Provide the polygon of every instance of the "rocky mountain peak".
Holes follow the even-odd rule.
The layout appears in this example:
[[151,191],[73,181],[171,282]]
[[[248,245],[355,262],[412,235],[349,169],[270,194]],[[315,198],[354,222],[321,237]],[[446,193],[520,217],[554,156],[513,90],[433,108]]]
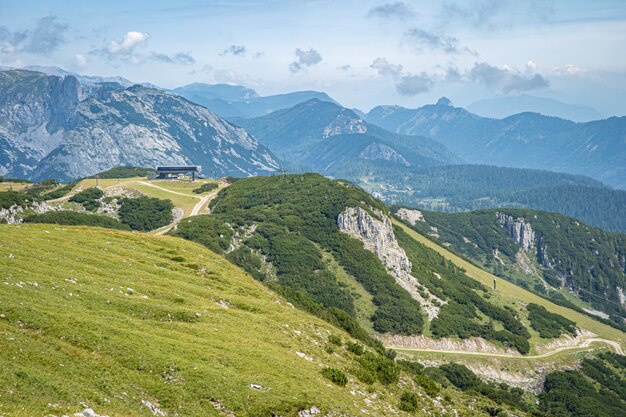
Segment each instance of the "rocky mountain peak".
[[452,101],[446,97],[440,97],[436,103],[437,106],[446,106],[451,107],[452,105]]

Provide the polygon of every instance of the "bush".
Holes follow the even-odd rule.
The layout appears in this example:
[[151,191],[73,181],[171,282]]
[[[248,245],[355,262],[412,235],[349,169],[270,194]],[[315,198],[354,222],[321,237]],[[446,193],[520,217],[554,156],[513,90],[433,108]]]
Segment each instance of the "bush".
[[410,361],[406,360],[400,360],[396,363],[400,366],[406,371],[415,375],[417,375],[422,374],[424,367],[424,366],[417,362]]
[[[131,167],[127,166],[121,166],[119,167],[114,167],[107,171],[102,172],[96,175],[100,178],[106,179],[131,178],[136,177],[143,177],[147,176],[151,172],[155,170],[151,168]],[[90,178],[94,178],[97,176],[92,176]]]
[[59,198],[63,197],[69,193],[74,187],[78,182],[76,181],[67,184],[61,187],[55,189],[43,195],[44,200],[50,200]]
[[1,176],[0,177],[0,183],[5,182],[24,183],[31,183],[31,181],[29,180],[17,178],[8,178]]
[[171,201],[147,197],[141,197],[137,198],[125,198],[120,201],[121,205],[118,214],[121,222],[128,225],[132,230],[148,231],[160,228],[172,222],[173,220],[172,210],[174,207]]
[[208,182],[210,183],[205,183],[201,185],[201,186],[197,188],[192,190],[195,194],[200,194],[212,191],[218,188],[218,184],[213,182]]
[[418,399],[415,393],[409,391],[405,391],[401,396],[400,400],[399,409],[406,412],[413,412],[417,411],[418,407]]
[[98,200],[104,196],[104,192],[97,188],[89,188],[78,193],[70,198],[69,201],[77,203],[83,205],[84,208],[89,211],[94,211],[101,206]]
[[563,331],[564,331],[574,335],[576,332],[576,326],[575,322],[557,314],[547,311],[544,307],[530,302],[527,307],[529,313],[528,317],[532,328],[538,332],[540,337],[545,338],[559,338]]
[[420,386],[425,390],[426,394],[432,397],[436,397],[439,393],[441,389],[439,385],[437,384],[431,379],[425,375],[417,375],[414,380]]
[[376,379],[384,385],[394,384],[394,383],[398,382],[400,373],[400,367],[392,360],[380,354],[375,354],[371,352],[365,352],[357,358],[357,360],[363,369],[366,372],[376,376]]
[[456,387],[464,391],[476,388],[481,384],[481,380],[469,369],[463,365],[455,363],[449,363],[439,367],[445,374],[447,379]]
[[336,368],[326,367],[321,372],[323,376],[335,384],[341,386],[347,385],[348,379],[344,372]]
[[72,212],[74,211],[57,211],[40,214],[36,214],[28,216],[24,219],[24,223],[39,223],[48,224],[71,225],[79,225],[99,227],[123,230],[131,230],[128,226],[112,218],[100,215]]
[[347,349],[348,351],[353,353],[358,356],[362,355],[364,353],[364,349],[363,346],[357,343],[349,342],[347,342]]
[[25,207],[31,202],[37,200],[37,197],[13,191],[7,191],[3,192],[0,192],[0,209],[7,209],[14,205]]
[[331,334],[328,339],[329,343],[333,344],[334,345],[341,346],[342,344],[342,339],[338,336],[334,334]]

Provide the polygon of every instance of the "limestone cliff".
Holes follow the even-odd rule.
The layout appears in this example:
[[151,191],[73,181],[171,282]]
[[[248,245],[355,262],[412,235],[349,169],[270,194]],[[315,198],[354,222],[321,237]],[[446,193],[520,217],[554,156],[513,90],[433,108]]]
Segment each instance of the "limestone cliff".
[[[396,281],[404,289],[416,300],[421,304],[430,320],[438,316],[439,307],[432,302],[433,298],[441,305],[446,304],[446,302],[433,295],[424,286],[420,284],[417,278],[411,275],[412,265],[405,252],[398,243],[394,233],[391,219],[380,211],[374,210],[375,218],[366,210],[360,207],[347,207],[338,217],[337,221],[340,232],[346,233],[363,242],[365,248],[375,254],[381,261],[389,273]],[[429,295],[428,299],[421,296],[419,290]]]

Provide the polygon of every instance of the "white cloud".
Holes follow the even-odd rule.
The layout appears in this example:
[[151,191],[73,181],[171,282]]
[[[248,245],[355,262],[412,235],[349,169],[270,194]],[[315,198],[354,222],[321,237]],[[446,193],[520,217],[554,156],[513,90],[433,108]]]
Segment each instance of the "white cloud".
[[297,48],[295,51],[295,55],[297,56],[297,60],[291,63],[289,67],[292,73],[296,73],[300,71],[304,67],[308,67],[316,65],[320,63],[323,59],[319,52],[311,47],[308,51]]
[[394,3],[389,3],[383,4],[379,6],[371,8],[368,12],[367,17],[370,18],[397,19],[404,20],[416,16],[416,14],[412,7],[403,2],[398,2]]
[[129,56],[133,54],[134,50],[139,46],[146,44],[149,38],[149,34],[141,32],[135,31],[128,31],[124,36],[122,40],[118,42],[114,40],[111,41],[106,48],[106,52],[111,55]]
[[423,72],[416,75],[407,75],[401,76],[399,81],[396,85],[396,89],[399,94],[406,96],[411,96],[430,91],[433,85],[433,81],[429,75]]
[[567,64],[562,67],[555,67],[552,71],[553,74],[561,76],[566,75],[583,75],[587,73],[588,72],[586,68],[581,68],[572,64]]
[[85,68],[87,64],[88,60],[87,59],[84,55],[80,54],[76,54],[74,58],[75,63],[74,61],[75,66],[81,69]]
[[526,65],[525,73],[516,70],[508,66],[497,67],[484,62],[482,63],[477,63],[466,74],[469,80],[483,85],[493,91],[506,94],[528,91],[547,88],[549,84],[548,80],[538,73],[534,71],[533,65]]
[[395,78],[399,77],[402,73],[403,69],[403,65],[395,65],[388,62],[386,58],[381,58],[379,57],[374,60],[370,66],[372,68],[376,70],[377,75],[382,76],[391,76]]

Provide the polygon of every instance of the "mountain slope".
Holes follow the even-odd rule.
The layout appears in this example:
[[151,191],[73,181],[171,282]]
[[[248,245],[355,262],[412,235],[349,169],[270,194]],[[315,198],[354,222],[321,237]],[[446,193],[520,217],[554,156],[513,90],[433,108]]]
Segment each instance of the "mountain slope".
[[[354,336],[374,346],[371,335],[393,346],[445,345],[480,346],[481,351],[511,355],[525,354],[544,345],[546,341],[526,324],[530,313],[527,308],[527,298],[541,299],[519,288],[505,295],[490,289],[492,284],[477,281],[399,228],[392,225],[386,207],[359,189],[343,181],[332,181],[315,174],[240,179],[222,191],[212,202],[211,216],[188,219],[180,223],[175,235],[198,242],[225,256],[296,305],[346,329]],[[568,309],[569,318],[596,332],[609,328]],[[553,311],[553,304],[544,300],[540,303]],[[615,334],[608,330],[605,335]]]
[[388,203],[438,211],[452,212],[503,207],[527,207],[532,209],[556,212],[580,219],[586,223],[611,231],[626,232],[626,191],[612,189],[589,177],[538,170],[498,167],[482,165],[456,165],[421,168],[384,166],[363,161],[335,174],[339,177],[351,180]]
[[512,167],[541,169],[587,175],[616,187],[626,188],[626,153],[623,140],[626,130],[626,118],[613,117],[608,119],[585,123],[578,123],[534,113],[520,113],[501,120],[483,118],[460,108],[453,107],[447,102],[441,101],[435,105],[429,105],[416,109],[408,109],[392,106],[380,106],[372,109],[365,119],[369,122],[398,133],[428,136],[446,145],[450,150],[470,163],[487,164]]
[[548,98],[525,95],[502,97],[481,100],[471,104],[466,107],[468,111],[483,117],[502,119],[517,114],[527,112],[533,112],[578,122],[587,122],[601,119],[604,117],[591,107],[575,105]]
[[253,90],[242,86],[223,84],[213,84],[195,83],[176,88],[173,92],[182,96],[193,102],[204,106],[216,114],[229,120],[237,121],[241,118],[249,118],[262,116],[281,109],[289,108],[312,99],[330,102],[337,104],[334,100],[325,93],[313,91],[303,91],[267,96],[260,96]]
[[310,100],[290,108],[274,112],[266,116],[238,121],[241,125],[281,158],[297,169],[312,170],[332,175],[337,169],[348,169],[351,163],[361,160],[380,162],[406,167],[411,166],[430,166],[459,161],[444,146],[427,138],[397,135],[366,123],[352,111],[332,103],[315,100]]
[[[400,414],[395,386],[385,388],[388,398],[366,394],[361,382],[351,376],[348,388],[339,387],[326,380],[320,371],[324,365],[345,369],[358,365],[353,355],[337,346],[334,354],[324,349],[331,334],[347,340],[339,330],[292,307],[224,259],[196,245],[176,239],[152,238],[100,229],[25,225],[18,227],[3,225],[0,235],[3,290],[0,294],[0,376],[3,382],[0,392],[0,412],[4,415],[70,415],[90,407],[100,414],[133,416],[168,415],[190,416],[207,415],[267,416],[276,414],[293,416],[314,406],[323,412],[356,415],[364,409],[374,414],[389,408]],[[374,393],[382,389],[375,385],[369,388]],[[350,390],[364,392],[352,396]]]
[[[25,71],[0,71],[0,84],[2,88],[0,96],[0,137],[5,138],[0,143],[5,150],[3,160],[9,160],[0,170],[2,174],[40,179],[51,177],[61,180],[73,179],[93,174],[120,165],[144,166],[167,165],[201,165],[205,172],[220,175],[247,176],[276,170],[277,164],[272,155],[243,130],[234,126],[199,106],[179,97],[154,89],[136,86],[125,89],[99,86],[84,100],[80,83],[70,75],[63,78]],[[15,106],[25,102],[29,106]]]
[[610,233],[585,225],[574,219],[557,214],[523,209],[508,209],[486,210],[464,213],[448,214],[397,208],[396,213],[416,229],[447,245],[450,249],[469,258],[500,276],[506,277],[533,291],[561,300],[584,301],[583,306],[591,306],[607,319],[609,314],[615,322],[622,322],[626,315],[626,302],[624,296],[626,281],[626,234]]

